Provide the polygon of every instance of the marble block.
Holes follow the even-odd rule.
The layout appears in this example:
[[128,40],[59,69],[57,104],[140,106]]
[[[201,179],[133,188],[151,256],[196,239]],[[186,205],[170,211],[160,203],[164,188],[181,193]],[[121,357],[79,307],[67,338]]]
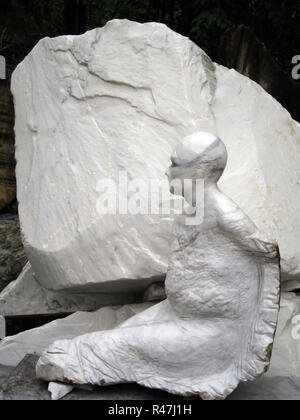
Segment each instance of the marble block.
[[16,116],[15,128],[19,211],[25,249],[35,273],[43,287],[57,291],[80,287],[91,290],[105,284],[105,291],[120,290],[129,283],[137,288],[166,273],[170,256],[172,217],[168,216],[120,214],[100,215],[96,204],[100,196],[99,181],[108,178],[117,182],[121,171],[126,171],[129,180],[140,179],[149,183],[152,179],[166,180],[165,171],[172,150],[182,138],[196,131],[208,131],[222,138],[229,152],[228,165],[220,184],[223,190],[247,213],[260,229],[264,230],[278,242],[281,254],[283,286],[287,291],[299,287],[300,269],[300,251],[298,240],[300,235],[299,188],[300,173],[299,148],[300,126],[279,103],[254,82],[234,71],[213,63],[203,50],[188,39],[157,23],[140,24],[126,20],[112,20],[104,26],[79,36],[65,36],[42,39],[18,67],[12,77],[12,90],[14,97]]

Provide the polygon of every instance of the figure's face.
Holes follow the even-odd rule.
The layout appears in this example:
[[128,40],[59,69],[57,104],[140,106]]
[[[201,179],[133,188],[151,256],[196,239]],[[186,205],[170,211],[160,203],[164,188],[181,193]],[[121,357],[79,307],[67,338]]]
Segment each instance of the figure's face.
[[[198,185],[207,185],[211,185],[217,182],[221,176],[226,165],[227,159],[227,153],[226,148],[222,141],[217,137],[209,133],[199,132],[187,137],[183,141],[178,144],[171,158],[171,165],[166,172],[169,179],[171,193],[177,195],[182,195],[188,203],[193,205],[197,201],[195,196]],[[203,180],[202,184],[198,182]]]
[[177,158],[172,156],[171,159],[171,164],[169,168],[167,169],[166,174],[168,177],[170,182],[173,180],[178,178],[181,179],[183,178],[184,174],[183,168],[180,166],[179,161]]
[[180,180],[183,184],[184,178],[184,172],[182,168],[180,166],[178,161],[176,157],[171,157],[171,163],[170,167],[166,170],[166,174],[169,180],[170,186],[170,191],[173,195],[175,193],[173,184],[171,183],[175,180]]
[[226,165],[227,159],[227,153],[226,148],[222,141],[219,138],[208,133],[199,132],[187,137],[181,142],[178,144],[171,158],[172,163],[166,172],[170,183],[176,179],[183,181],[187,179],[192,180],[200,179],[212,182],[217,182],[222,174]]
[[[170,185],[170,193],[177,195],[181,195],[187,199],[187,198],[191,196],[193,185],[199,177],[197,174],[197,167],[193,166],[187,166],[181,162],[177,157],[171,156],[171,166],[167,169],[166,174],[168,177]],[[185,182],[188,180],[190,182]]]

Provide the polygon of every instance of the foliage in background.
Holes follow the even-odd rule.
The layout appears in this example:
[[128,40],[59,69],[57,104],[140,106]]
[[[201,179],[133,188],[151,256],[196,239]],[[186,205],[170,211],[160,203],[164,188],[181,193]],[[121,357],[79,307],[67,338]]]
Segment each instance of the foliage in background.
[[89,29],[102,26],[109,20],[115,18],[125,18],[141,22],[154,21],[166,23],[169,27],[182,34],[190,37],[215,60],[222,35],[227,29],[243,24],[251,28],[258,38],[262,40],[284,69],[290,70],[291,57],[299,53],[300,24],[299,24],[300,0],[189,0],[42,0],[6,0],[0,2],[0,54],[6,56],[10,71],[16,66],[40,39],[46,36],[52,37],[64,34],[77,34],[82,33]]

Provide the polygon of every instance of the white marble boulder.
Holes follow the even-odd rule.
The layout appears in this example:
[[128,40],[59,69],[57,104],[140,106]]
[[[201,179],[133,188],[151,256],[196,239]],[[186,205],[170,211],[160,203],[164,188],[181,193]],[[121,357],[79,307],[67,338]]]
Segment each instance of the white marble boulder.
[[120,171],[127,171],[129,179],[166,179],[165,171],[171,151],[180,139],[198,130],[208,131],[221,137],[229,150],[229,162],[220,186],[260,227],[277,240],[281,251],[284,288],[292,291],[299,285],[300,251],[298,240],[300,235],[299,188],[300,171],[299,148],[300,127],[280,104],[255,83],[234,71],[213,63],[201,49],[188,39],[157,23],[141,24],[124,20],[113,20],[103,27],[79,36],[66,36],[42,39],[13,73],[12,84],[16,115],[15,129],[19,210],[25,248],[38,281],[46,288],[60,290],[82,287],[91,290],[126,290],[130,288],[142,289],[154,278],[165,275],[169,261],[172,218],[149,215],[99,215],[96,208],[99,180],[108,177],[116,181]]
[[[82,335],[72,340],[58,340],[44,351],[36,367],[37,377],[42,380],[75,384],[108,385],[131,382],[185,396],[196,395],[204,399],[225,399],[242,382],[253,380],[266,372],[269,366],[279,309],[280,279],[279,254],[277,244],[259,231],[255,225],[236,204],[220,191],[217,184],[227,164],[227,151],[221,140],[208,133],[196,133],[185,138],[176,148],[168,174],[170,180],[192,180],[192,185],[184,184],[183,194],[192,212],[179,216],[176,222],[174,242],[166,280],[167,299],[132,317],[115,329]],[[196,186],[200,180],[204,180],[204,195],[198,194]],[[200,219],[194,217],[204,214]]]

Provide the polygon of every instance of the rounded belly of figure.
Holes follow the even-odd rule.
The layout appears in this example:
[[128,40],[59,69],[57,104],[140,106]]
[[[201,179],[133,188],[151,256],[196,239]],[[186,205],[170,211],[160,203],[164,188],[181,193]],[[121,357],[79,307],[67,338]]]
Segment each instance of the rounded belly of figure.
[[258,283],[260,267],[252,256],[246,253],[232,241],[220,234],[217,239],[215,247],[208,246],[203,239],[195,247],[195,244],[189,245],[174,253],[171,259],[166,280],[166,293],[175,311],[182,315],[196,315],[210,317],[219,317],[234,318],[244,316],[253,308],[253,303],[258,297]]

